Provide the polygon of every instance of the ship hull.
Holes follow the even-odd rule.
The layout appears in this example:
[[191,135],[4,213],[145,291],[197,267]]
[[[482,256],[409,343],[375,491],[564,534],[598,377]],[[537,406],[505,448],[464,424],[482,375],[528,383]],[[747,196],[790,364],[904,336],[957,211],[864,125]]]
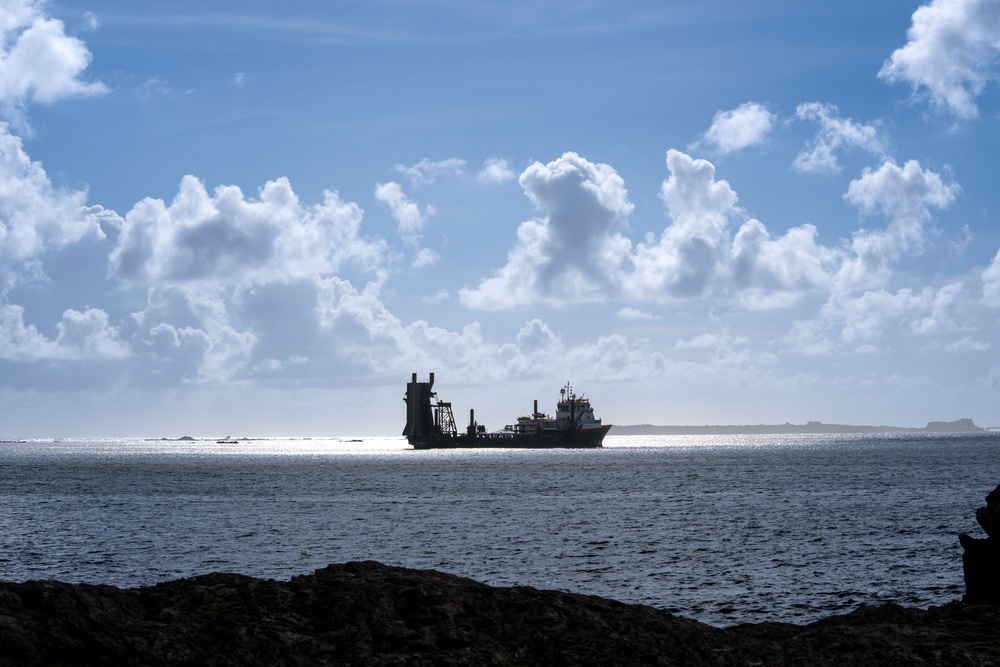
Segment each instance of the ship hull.
[[571,431],[572,432],[510,433],[505,432],[449,435],[445,434],[420,437],[409,436],[407,440],[414,449],[470,449],[493,448],[526,449],[545,449],[552,448],[573,449],[602,448],[603,439],[612,426],[608,425],[599,428]]

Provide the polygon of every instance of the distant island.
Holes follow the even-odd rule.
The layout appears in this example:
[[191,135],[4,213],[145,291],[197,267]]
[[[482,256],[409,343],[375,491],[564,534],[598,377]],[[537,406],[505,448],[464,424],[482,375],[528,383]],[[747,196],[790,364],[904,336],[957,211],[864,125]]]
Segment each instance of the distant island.
[[817,421],[810,421],[805,424],[786,424],[677,426],[644,424],[636,425],[614,425],[611,435],[721,435],[744,434],[852,434],[897,433],[988,433],[987,429],[977,426],[972,419],[965,418],[947,422],[931,421],[923,428],[876,425],[859,425],[827,424]]

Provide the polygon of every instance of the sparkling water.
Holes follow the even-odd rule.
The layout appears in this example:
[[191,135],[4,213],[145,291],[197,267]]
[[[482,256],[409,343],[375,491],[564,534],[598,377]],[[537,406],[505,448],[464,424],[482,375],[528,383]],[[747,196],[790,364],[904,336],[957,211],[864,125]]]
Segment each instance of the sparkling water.
[[765,621],[805,622],[883,601],[924,608],[960,598],[964,590],[958,532],[982,536],[973,513],[1000,481],[999,436],[849,435],[610,436],[599,450],[411,450],[401,438],[259,439],[230,444],[129,439],[97,439],[0,443],[0,580],[54,579],[134,587],[218,570],[284,580],[332,563],[361,560],[444,571],[499,586],[522,585],[597,595],[652,606],[717,625]]

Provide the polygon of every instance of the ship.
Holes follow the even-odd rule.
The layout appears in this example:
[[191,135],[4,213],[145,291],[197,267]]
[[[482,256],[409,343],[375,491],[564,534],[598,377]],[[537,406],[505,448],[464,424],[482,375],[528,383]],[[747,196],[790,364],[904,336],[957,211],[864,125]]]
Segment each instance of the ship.
[[414,372],[403,397],[407,407],[406,425],[402,434],[414,449],[501,448],[533,449],[544,448],[599,448],[612,426],[595,417],[589,399],[575,393],[569,382],[562,388],[554,417],[541,412],[535,399],[532,414],[517,418],[516,422],[489,433],[484,426],[476,422],[474,409],[470,409],[468,426],[461,433],[457,428],[451,403],[435,399],[438,395],[433,391],[434,373],[430,373],[428,382],[419,382]]

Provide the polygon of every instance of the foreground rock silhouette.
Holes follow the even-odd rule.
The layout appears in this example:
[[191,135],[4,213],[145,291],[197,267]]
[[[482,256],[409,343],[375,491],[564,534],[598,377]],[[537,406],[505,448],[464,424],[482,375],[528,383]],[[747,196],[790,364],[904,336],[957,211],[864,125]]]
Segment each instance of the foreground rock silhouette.
[[331,566],[282,582],[229,574],[211,574],[134,589],[46,581],[0,584],[0,665],[724,665],[1000,665],[1000,607],[956,602],[924,611],[886,604],[802,626],[779,622],[717,628],[641,605],[629,605],[597,597],[519,587],[499,588],[447,574],[359,562]]
[[963,567],[966,591],[962,601],[970,603],[1000,605],[1000,484],[986,496],[986,506],[978,508],[975,514],[977,521],[987,535],[987,538],[974,538],[964,533],[959,535],[960,542],[963,548]]

